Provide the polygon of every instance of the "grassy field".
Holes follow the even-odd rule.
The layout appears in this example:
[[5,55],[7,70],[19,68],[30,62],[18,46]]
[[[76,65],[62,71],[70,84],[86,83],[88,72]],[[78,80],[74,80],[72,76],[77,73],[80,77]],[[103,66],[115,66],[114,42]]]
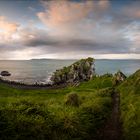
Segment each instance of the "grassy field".
[[112,77],[106,76],[100,76],[102,77],[97,77],[92,80],[88,82],[81,83],[78,87],[70,87],[62,89],[42,90],[23,90],[15,89],[8,87],[3,84],[0,84],[0,134],[1,140],[47,140],[51,139],[52,140],[84,140],[96,138],[99,130],[103,125],[106,120],[110,115],[111,109],[111,97]]
[[123,84],[119,86],[119,88],[121,95],[121,119],[123,123],[123,130],[124,138],[127,140],[139,140],[140,138],[140,70],[138,71],[127,79]]
[[[3,84],[0,84],[0,139],[3,140],[68,140],[84,140],[97,139],[100,131],[103,127],[106,121],[110,116],[111,112],[112,104],[111,96],[113,91],[113,79],[111,75],[103,75],[105,76],[95,77],[90,81],[81,83],[78,87],[69,87],[61,89],[37,90],[27,90],[15,89],[7,86]],[[121,102],[121,119],[123,126],[123,136],[125,140],[136,140],[140,139],[140,75],[140,71],[137,71],[136,73],[129,77],[120,85],[115,88],[120,92]]]

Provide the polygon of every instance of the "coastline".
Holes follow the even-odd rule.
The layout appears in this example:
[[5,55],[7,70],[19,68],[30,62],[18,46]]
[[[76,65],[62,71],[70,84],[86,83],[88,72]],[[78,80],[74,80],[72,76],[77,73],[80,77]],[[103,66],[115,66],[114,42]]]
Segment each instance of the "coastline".
[[54,89],[63,88],[67,86],[66,84],[61,85],[57,85],[45,84],[37,84],[39,83],[34,84],[30,84],[22,83],[14,81],[4,80],[1,78],[0,79],[0,84],[6,84],[4,85],[9,86],[13,88],[22,89]]

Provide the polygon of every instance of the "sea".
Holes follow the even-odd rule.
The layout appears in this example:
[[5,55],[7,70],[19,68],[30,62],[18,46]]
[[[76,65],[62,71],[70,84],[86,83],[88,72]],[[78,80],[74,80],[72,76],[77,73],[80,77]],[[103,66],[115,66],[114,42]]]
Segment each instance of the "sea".
[[[64,66],[68,66],[77,61],[78,60],[62,60],[44,59],[35,59],[31,60],[0,60],[0,72],[5,70],[10,72],[11,74],[11,76],[7,77],[2,77],[6,80],[10,80],[18,82],[20,82],[28,84],[33,84],[38,83],[43,84],[48,83],[49,80],[54,71],[55,71],[64,67]],[[140,69],[140,60],[107,60],[104,59],[100,60],[95,60],[95,66],[96,74],[101,75],[108,73],[112,73],[113,74],[120,70],[126,75],[128,76],[132,74],[137,70]]]

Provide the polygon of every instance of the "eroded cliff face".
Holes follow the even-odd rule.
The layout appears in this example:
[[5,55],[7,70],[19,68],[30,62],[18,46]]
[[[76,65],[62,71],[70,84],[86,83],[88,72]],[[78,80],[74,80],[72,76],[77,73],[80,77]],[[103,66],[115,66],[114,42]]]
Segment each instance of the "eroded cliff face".
[[86,59],[82,59],[67,67],[65,67],[59,70],[56,70],[53,74],[51,78],[52,84],[58,84],[56,85],[70,83],[82,82],[80,81],[90,80],[93,76],[95,72],[94,63],[94,59],[92,58],[88,58]]

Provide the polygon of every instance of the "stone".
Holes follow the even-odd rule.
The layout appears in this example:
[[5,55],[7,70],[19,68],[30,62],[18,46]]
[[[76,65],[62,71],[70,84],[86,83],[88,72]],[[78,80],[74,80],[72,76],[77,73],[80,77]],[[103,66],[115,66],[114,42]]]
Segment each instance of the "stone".
[[124,82],[127,77],[120,71],[118,71],[114,76],[114,83],[112,84],[116,85],[123,82],[123,80]]
[[1,74],[1,76],[12,76],[10,75],[12,74],[7,71],[2,71]]

